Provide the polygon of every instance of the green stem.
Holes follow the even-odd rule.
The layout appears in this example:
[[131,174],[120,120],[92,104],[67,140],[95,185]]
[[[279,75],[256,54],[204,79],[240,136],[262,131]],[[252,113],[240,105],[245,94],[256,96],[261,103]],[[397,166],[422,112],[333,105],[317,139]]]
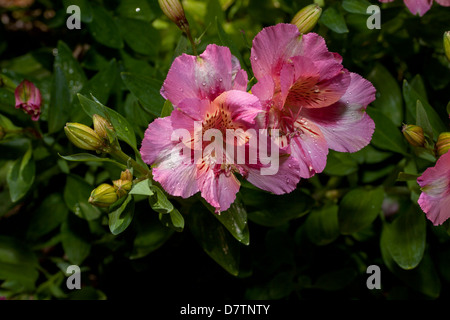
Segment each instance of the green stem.
[[127,166],[129,165],[133,168],[135,172],[139,173],[140,176],[145,178],[149,178],[153,177],[151,171],[147,168],[145,168],[138,163],[136,161],[126,154],[121,150],[117,148],[113,148],[113,149],[110,153],[115,159],[121,162],[126,164]]

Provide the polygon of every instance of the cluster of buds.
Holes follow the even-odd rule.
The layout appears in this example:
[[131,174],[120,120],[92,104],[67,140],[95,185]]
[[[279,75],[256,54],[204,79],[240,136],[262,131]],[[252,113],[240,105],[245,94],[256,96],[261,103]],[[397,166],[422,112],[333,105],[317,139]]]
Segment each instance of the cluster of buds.
[[82,149],[100,152],[110,152],[112,147],[116,141],[116,137],[114,129],[110,122],[104,118],[98,115],[93,115],[93,123],[94,129],[91,128],[83,124],[77,123],[66,123],[64,129],[67,137],[74,145]]
[[312,4],[305,7],[298,12],[294,17],[290,23],[296,25],[300,32],[303,34],[310,32],[314,28],[318,21],[320,17],[322,12],[322,8],[316,4]]
[[90,196],[88,200],[92,205],[99,207],[109,207],[122,197],[126,196],[131,189],[133,176],[128,169],[121,173],[120,179],[113,181],[113,185],[108,184],[104,183],[100,185],[92,191]]

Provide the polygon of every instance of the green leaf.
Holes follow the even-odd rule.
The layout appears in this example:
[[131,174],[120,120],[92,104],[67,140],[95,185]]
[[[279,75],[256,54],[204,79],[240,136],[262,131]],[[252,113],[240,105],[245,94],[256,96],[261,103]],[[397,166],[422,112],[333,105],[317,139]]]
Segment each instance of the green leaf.
[[416,125],[422,128],[424,132],[428,137],[433,138],[433,129],[428,118],[428,116],[424,108],[422,103],[418,99],[416,106]]
[[149,2],[146,0],[129,0],[125,1],[120,1],[119,5],[117,9],[117,13],[123,17],[142,20],[148,22],[153,21],[156,17],[156,15],[150,6]]
[[237,199],[231,205],[229,209],[219,214],[215,213],[214,208],[207,203],[202,199],[203,202],[208,209],[226,228],[236,239],[245,245],[249,245],[249,231],[248,227],[247,214],[246,210],[241,201]]
[[376,89],[376,100],[371,103],[376,109],[381,111],[385,116],[389,117],[396,126],[401,126],[404,117],[403,112],[403,99],[400,87],[397,81],[385,67],[378,62],[367,77],[372,83]]
[[9,188],[11,200],[13,202],[20,200],[28,191],[32,185],[34,181],[35,177],[35,164],[34,160],[32,156],[33,150],[30,142],[28,149],[23,156],[15,161],[8,172],[7,177],[7,181]]
[[327,27],[333,31],[337,33],[345,33],[349,32],[344,18],[341,12],[339,12],[336,8],[332,7],[329,7],[325,10],[324,10],[321,16],[319,21],[321,22]]
[[80,8],[81,16],[81,21],[85,23],[89,23],[92,21],[93,17],[93,13],[91,5],[90,5],[88,0],[63,0],[64,7],[66,8],[70,6],[71,5],[75,5],[79,7]]
[[126,199],[118,209],[114,211],[109,214],[109,228],[112,234],[117,235],[121,233],[126,230],[126,229],[130,224],[133,218],[134,214],[134,201],[132,196],[128,195]]
[[327,164],[325,170],[324,168],[324,173],[331,175],[342,176],[346,176],[357,171],[358,169],[358,165],[357,161],[353,158],[351,154],[338,152],[331,150],[330,151],[327,157]]
[[403,282],[412,288],[432,298],[437,298],[440,294],[441,286],[440,279],[429,253],[425,252],[423,258],[417,267],[411,270],[407,270],[400,268],[396,262],[393,259],[388,248],[391,240],[387,236],[387,229],[383,228],[380,239],[380,248],[383,261],[389,270]]
[[122,79],[127,87],[142,103],[144,109],[155,116],[159,117],[165,101],[160,92],[162,86],[162,82],[142,75],[128,73],[124,72],[126,73],[121,73]]
[[161,224],[156,215],[146,213],[135,216],[136,222],[134,225],[136,226],[136,236],[133,243],[133,250],[130,259],[136,259],[141,258],[156,250],[162,246],[173,234],[174,230],[166,227]]
[[433,138],[436,139],[441,132],[445,132],[447,130],[445,125],[443,123],[440,116],[433,108],[424,97],[420,95],[413,86],[409,84],[407,80],[404,80],[403,85],[403,94],[407,109],[407,122],[411,124],[415,124],[417,120],[416,117],[417,105],[417,101],[420,101],[427,115],[433,131]]
[[61,228],[61,240],[64,251],[68,258],[70,262],[76,265],[80,265],[89,255],[91,249],[91,245],[87,239],[86,225],[83,224],[86,222],[71,215],[68,215],[68,219],[62,223]]
[[170,213],[173,209],[174,211],[174,207],[162,190],[158,187],[154,185],[151,185],[150,188],[153,192],[155,194],[149,197],[149,201],[151,208],[155,211],[159,213],[165,214]]
[[412,205],[410,209],[403,212],[390,224],[384,223],[385,235],[387,243],[387,247],[391,256],[400,267],[407,270],[415,268],[419,264],[423,257],[426,243],[426,224],[425,215],[413,205]]
[[400,129],[386,116],[380,111],[372,107],[368,107],[367,112],[372,119],[374,120],[375,124],[375,131],[372,138],[371,144],[378,148],[391,151],[405,155],[409,155],[406,150],[406,146],[405,141]]
[[171,114],[174,109],[172,103],[168,100],[166,100],[164,104],[163,109],[162,109],[160,117],[163,118],[171,115]]
[[361,230],[368,226],[373,222],[380,212],[384,196],[384,191],[382,187],[377,187],[379,188],[371,189],[358,188],[350,191],[344,196],[340,203],[338,215],[339,227],[341,234],[351,234]]
[[306,220],[304,226],[306,234],[310,241],[317,245],[325,245],[330,243],[334,241],[340,234],[338,220],[338,213],[339,207],[336,205],[332,205],[316,210],[311,211]]
[[[87,81],[85,74],[81,66],[78,62],[73,56],[72,50],[62,41],[59,41],[57,47],[57,54],[55,58],[54,67],[55,69],[58,68],[62,70],[65,79],[68,85],[71,95],[74,95],[79,92]],[[85,0],[80,1],[84,2]],[[82,15],[83,17],[83,10]]]
[[78,153],[80,154],[75,154],[66,156],[58,155],[63,159],[64,159],[68,161],[81,162],[107,162],[112,163],[118,167],[123,170],[127,169],[128,168],[124,165],[112,159],[105,157],[104,158],[98,157],[94,155],[86,153]]
[[24,243],[12,237],[0,235],[0,280],[16,281],[22,284],[26,290],[33,290],[35,287],[35,283],[40,275],[37,270],[38,262],[36,257]]
[[148,196],[152,196],[154,193],[150,188],[151,183],[149,179],[145,179],[145,180],[139,182],[135,184],[131,190],[130,190],[129,194],[139,195]]
[[364,0],[344,0],[342,3],[342,8],[350,13],[365,14],[367,15],[367,8],[372,4],[368,1]]
[[280,226],[291,220],[296,219],[306,214],[313,202],[312,198],[299,190],[296,190],[288,194],[280,195],[275,195],[256,189],[242,188],[241,192],[242,196],[242,200],[247,209],[248,215],[248,219],[262,226],[273,227]]
[[93,9],[93,19],[89,26],[89,30],[94,39],[100,43],[108,47],[116,49],[121,49],[123,46],[123,41],[120,35],[120,31],[111,14],[111,13],[102,7],[96,5]]
[[27,233],[27,239],[35,240],[42,236],[43,236],[50,232],[60,225],[64,220],[65,222],[68,212],[68,210],[60,193],[53,193],[44,199],[44,200],[31,217]]
[[83,109],[89,117],[92,117],[95,113],[109,120],[114,128],[117,134],[118,138],[130,145],[136,152],[137,148],[136,137],[132,128],[132,127],[124,117],[117,112],[103,105],[98,101],[89,99],[79,93],[78,96],[79,100]]
[[239,273],[240,249],[239,244],[227,230],[203,205],[198,203],[194,208],[193,206],[191,213],[187,215],[189,228],[196,239],[206,253],[223,268],[232,275],[237,276]]
[[62,70],[57,66],[55,66],[54,71],[54,76],[52,86],[50,103],[48,111],[48,127],[49,133],[54,133],[59,131],[63,128],[69,117],[71,98],[69,88],[66,79]]
[[136,52],[140,54],[153,57],[157,56],[159,49],[159,45],[161,42],[159,31],[152,27],[152,25],[145,21],[133,19],[125,18],[118,19],[118,24],[123,38],[129,47]]
[[86,182],[86,181],[75,175],[69,175],[66,180],[66,184],[64,190],[64,200],[69,210],[79,217],[88,220],[94,220],[100,217],[101,211],[96,207],[92,205],[88,202],[93,187]]
[[162,224],[167,227],[172,229],[178,232],[182,232],[184,228],[185,224],[184,218],[181,214],[177,209],[173,209],[173,210],[166,214],[162,213],[159,214],[159,218]]

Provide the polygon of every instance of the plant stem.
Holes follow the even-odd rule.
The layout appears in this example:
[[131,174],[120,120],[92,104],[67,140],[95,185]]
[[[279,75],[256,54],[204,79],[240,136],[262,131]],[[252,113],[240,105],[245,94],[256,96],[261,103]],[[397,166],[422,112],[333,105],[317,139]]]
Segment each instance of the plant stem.
[[152,173],[149,169],[142,166],[129,156],[123,152],[120,148],[113,148],[110,153],[115,159],[121,162],[131,166],[135,172],[139,173],[140,176],[146,178],[150,178],[152,177]]

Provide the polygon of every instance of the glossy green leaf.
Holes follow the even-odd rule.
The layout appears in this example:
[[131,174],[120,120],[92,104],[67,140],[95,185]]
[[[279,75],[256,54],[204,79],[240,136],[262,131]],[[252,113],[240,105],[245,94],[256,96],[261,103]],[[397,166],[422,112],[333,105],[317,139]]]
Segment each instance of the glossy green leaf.
[[64,202],[62,195],[58,193],[53,193],[44,199],[31,218],[27,233],[27,238],[33,240],[37,239],[42,236],[47,234],[53,230],[61,224],[67,218],[68,210]]
[[131,222],[133,218],[134,214],[134,201],[132,196],[128,195],[124,202],[123,202],[119,208],[109,214],[109,228],[112,234],[117,235],[121,233],[127,229]]
[[423,257],[426,243],[426,226],[425,215],[413,205],[410,209],[405,211],[390,224],[384,224],[385,234],[387,243],[387,247],[391,256],[400,267],[407,270],[417,267]]
[[34,287],[39,275],[37,270],[38,262],[37,258],[27,245],[23,243],[19,240],[5,235],[0,235],[0,279],[3,280],[16,281],[23,285],[28,290],[33,290]]
[[163,109],[162,109],[160,117],[162,118],[165,117],[170,116],[172,112],[174,109],[172,103],[168,100],[167,99],[164,103]]
[[92,8],[93,12],[93,19],[89,26],[89,30],[94,39],[100,43],[110,48],[119,49],[123,47],[123,41],[120,35],[119,28],[115,22],[111,13],[102,7],[96,6]]
[[84,180],[77,176],[73,175],[69,175],[66,180],[66,184],[64,188],[64,200],[69,210],[79,217],[88,220],[94,220],[100,217],[101,211],[96,207],[90,204],[88,200],[92,191],[94,188]]
[[384,197],[384,191],[382,187],[377,187],[379,188],[371,189],[359,188],[349,191],[342,199],[339,206],[338,219],[340,232],[343,234],[351,234],[361,230],[370,225],[375,219],[381,211],[381,207]]
[[88,116],[91,117],[95,114],[97,114],[109,120],[114,128],[117,134],[118,138],[130,145],[135,151],[137,147],[136,138],[134,132],[131,125],[128,122],[122,115],[115,111],[103,105],[98,101],[89,99],[81,94],[78,94],[79,102],[80,100],[81,105]]
[[310,241],[317,245],[325,245],[330,243],[334,241],[340,234],[339,226],[338,221],[338,211],[339,207],[336,205],[331,205],[326,207],[311,211],[306,220],[304,226],[306,234]]
[[424,108],[422,103],[418,99],[416,106],[416,125],[422,128],[424,132],[428,137],[432,138],[433,136],[433,130],[427,114]]
[[82,223],[86,222],[72,215],[68,215],[68,219],[62,223],[61,228],[61,240],[64,251],[68,258],[71,263],[80,266],[84,260],[88,257],[91,250],[91,245],[88,240],[86,236],[87,234],[86,230],[87,226]]
[[165,214],[170,213],[173,209],[174,211],[174,207],[165,194],[158,186],[152,185],[150,187],[151,191],[155,194],[150,197],[149,196],[149,201],[151,208],[155,211],[159,213]]
[[51,97],[50,104],[48,112],[48,121],[49,133],[54,133],[62,129],[69,118],[71,98],[70,95],[69,87],[63,72],[58,66],[55,66],[54,71],[54,77],[52,85]]
[[232,275],[237,276],[239,273],[240,251],[239,243],[215,217],[204,207],[198,205],[193,208],[192,209],[191,213],[187,215],[189,228],[196,239],[206,253],[223,268]]
[[400,87],[397,81],[385,67],[378,62],[367,77],[372,83],[376,89],[376,99],[371,103],[375,108],[391,119],[391,120],[396,126],[400,126],[404,120],[403,117],[403,99]]
[[391,151],[402,154],[407,155],[406,146],[405,140],[402,134],[400,129],[385,115],[380,111],[372,107],[368,107],[367,112],[372,119],[374,120],[375,124],[375,131],[371,140],[371,144],[378,148]]
[[155,57],[158,53],[161,40],[160,39],[159,31],[153,28],[151,24],[145,21],[135,19],[123,18],[119,18],[118,23],[122,37],[130,48],[136,52],[140,54]]
[[161,115],[161,111],[164,105],[165,99],[161,96],[160,91],[162,86],[162,82],[142,75],[133,74],[129,73],[121,73],[122,79],[129,90],[141,101],[144,108],[146,110],[150,113],[158,117]]
[[159,218],[162,224],[167,227],[172,229],[178,232],[182,232],[184,228],[185,224],[185,223],[184,219],[182,215],[177,209],[174,209],[168,213],[159,213]]
[[357,161],[353,158],[351,154],[338,152],[331,150],[330,151],[327,157],[327,164],[325,170],[324,168],[324,173],[330,175],[345,176],[355,172],[358,170],[358,165]]
[[137,220],[135,224],[136,228],[136,236],[133,242],[133,250],[130,259],[136,259],[141,258],[158,249],[173,235],[174,231],[173,229],[165,227],[161,223],[158,219],[158,217],[150,212],[145,212],[144,214],[136,215],[135,219]]
[[35,162],[33,158],[32,152],[33,152],[31,144],[30,144],[28,149],[22,157],[16,160],[8,172],[7,177],[7,181],[9,188],[11,201],[15,202],[21,199],[28,191],[31,187],[35,179]]
[[78,61],[74,57],[72,51],[64,41],[59,41],[57,47],[57,53],[54,64],[54,68],[58,68],[62,70],[65,79],[69,88],[71,95],[74,95],[80,91],[86,82],[87,80],[86,76],[81,66]]
[[333,31],[337,33],[345,33],[349,32],[344,18],[341,12],[340,12],[334,7],[328,7],[328,8],[324,10],[321,16],[319,21]]
[[130,191],[129,194],[139,195],[148,196],[152,196],[154,193],[151,189],[150,187],[151,183],[148,178],[144,180],[139,182],[134,185]]
[[342,4],[342,8],[350,13],[365,14],[367,15],[367,9],[371,4],[369,1],[365,0],[343,0]]

